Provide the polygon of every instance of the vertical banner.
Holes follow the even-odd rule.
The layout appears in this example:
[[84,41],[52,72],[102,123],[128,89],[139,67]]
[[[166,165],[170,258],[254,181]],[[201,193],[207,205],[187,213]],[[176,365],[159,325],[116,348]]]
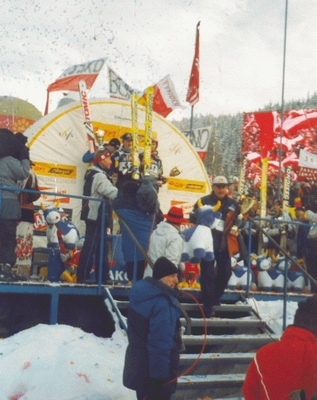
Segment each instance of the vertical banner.
[[[262,169],[261,176],[260,197],[260,218],[265,218],[266,216],[267,204],[267,186],[268,164],[268,159],[267,157],[263,159],[262,160]],[[262,235],[259,235],[258,250],[258,254],[262,253],[263,240],[265,241],[267,240],[266,236]],[[260,220],[260,225],[263,226],[265,222],[261,221]]]
[[139,147],[138,126],[138,122],[137,103],[138,95],[134,92],[131,97],[131,105],[132,127],[131,132],[133,140],[132,155],[132,178],[135,179],[139,179],[140,177],[140,168]]
[[149,174],[148,170],[150,169],[151,163],[151,150],[152,128],[153,106],[153,99],[154,89],[152,86],[146,89],[146,105],[145,128],[144,151],[144,175],[148,175]]
[[188,90],[186,100],[193,107],[199,100],[199,87],[200,73],[199,69],[200,55],[200,22],[197,23],[196,30],[195,53],[193,62],[190,76]]
[[90,113],[88,95],[86,84],[87,83],[83,80],[82,79],[79,83],[79,91],[80,99],[84,116],[84,122],[88,140],[90,153],[94,153],[96,150],[95,140],[92,122],[91,120]]
[[245,182],[246,174],[247,158],[245,157],[243,157],[240,172],[239,182],[238,191],[239,197],[241,198],[244,193],[245,195]]
[[287,212],[288,214],[290,205],[289,203],[290,199],[290,195],[291,175],[291,167],[289,164],[285,169],[284,179],[283,198],[283,212]]

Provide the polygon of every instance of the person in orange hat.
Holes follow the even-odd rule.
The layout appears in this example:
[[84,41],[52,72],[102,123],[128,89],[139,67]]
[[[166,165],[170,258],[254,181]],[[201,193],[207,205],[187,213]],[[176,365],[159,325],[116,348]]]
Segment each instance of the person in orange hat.
[[[159,223],[156,229],[151,233],[149,244],[148,255],[153,263],[160,257],[164,256],[169,260],[177,267],[179,267],[181,255],[183,251],[184,242],[180,230],[182,224],[188,223],[188,220],[184,218],[183,211],[180,207],[172,206],[169,210],[167,214],[162,214],[165,220]],[[152,269],[148,263],[144,276],[152,276]]]

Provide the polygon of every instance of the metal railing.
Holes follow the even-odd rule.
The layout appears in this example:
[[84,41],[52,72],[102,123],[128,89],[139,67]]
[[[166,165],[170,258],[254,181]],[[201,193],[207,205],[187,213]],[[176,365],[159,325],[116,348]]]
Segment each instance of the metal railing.
[[267,232],[263,226],[261,226],[261,222],[266,222],[270,223],[274,222],[275,225],[280,224],[294,225],[301,226],[309,227],[316,226],[316,224],[303,223],[298,221],[290,221],[275,219],[274,220],[266,218],[256,218],[248,217],[248,225],[249,232],[248,241],[248,259],[247,282],[246,297],[249,298],[250,296],[250,288],[251,260],[251,247],[252,233],[251,229],[253,225],[258,230],[258,234],[262,234],[266,236],[268,240],[272,243],[285,258],[284,263],[284,276],[283,299],[283,329],[287,328],[286,327],[287,303],[288,287],[287,289],[288,275],[288,262],[286,261],[291,261],[292,265],[296,266],[304,275],[310,282],[317,285],[317,281],[311,276],[303,266],[299,264],[297,260],[293,257],[272,238]]
[[[0,185],[0,205],[2,202],[2,191],[22,192],[36,194],[46,195],[53,196],[58,198],[61,197],[65,198],[65,197],[82,200],[91,201],[96,201],[101,203],[101,235],[100,237],[101,243],[104,243],[104,239],[106,234],[105,226],[106,216],[106,201],[102,198],[96,198],[87,196],[73,195],[69,194],[65,195],[65,193],[61,194],[56,192],[42,191],[28,189],[16,188],[9,187]],[[102,290],[102,278],[103,262],[105,255],[105,250],[103,246],[100,246],[99,263],[99,276],[97,277],[98,293],[101,294]],[[1,214],[1,207],[0,212]]]

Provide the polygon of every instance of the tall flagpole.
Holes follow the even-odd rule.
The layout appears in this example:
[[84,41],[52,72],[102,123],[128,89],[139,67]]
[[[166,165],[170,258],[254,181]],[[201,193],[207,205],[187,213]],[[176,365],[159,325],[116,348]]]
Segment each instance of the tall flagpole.
[[193,121],[193,114],[194,106],[199,100],[199,90],[200,76],[199,72],[200,50],[200,20],[197,24],[196,29],[195,52],[190,76],[188,89],[186,99],[186,101],[190,103],[191,107],[190,130],[190,138],[192,137]]
[[286,54],[286,46],[287,30],[287,26],[288,4],[288,0],[285,0],[285,13],[284,32],[284,36],[283,57],[283,63],[282,84],[282,89],[281,110],[281,115],[280,136],[279,157],[278,183],[278,199],[280,199],[281,193],[281,179],[282,157],[282,143],[283,135],[284,105],[284,96],[285,80],[285,76]]

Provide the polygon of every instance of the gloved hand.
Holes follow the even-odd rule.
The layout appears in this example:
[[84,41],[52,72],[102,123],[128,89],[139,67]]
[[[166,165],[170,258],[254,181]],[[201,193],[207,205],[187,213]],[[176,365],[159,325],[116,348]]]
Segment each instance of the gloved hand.
[[22,146],[19,152],[19,154],[18,158],[20,161],[24,159],[30,160],[29,149],[27,146]]

